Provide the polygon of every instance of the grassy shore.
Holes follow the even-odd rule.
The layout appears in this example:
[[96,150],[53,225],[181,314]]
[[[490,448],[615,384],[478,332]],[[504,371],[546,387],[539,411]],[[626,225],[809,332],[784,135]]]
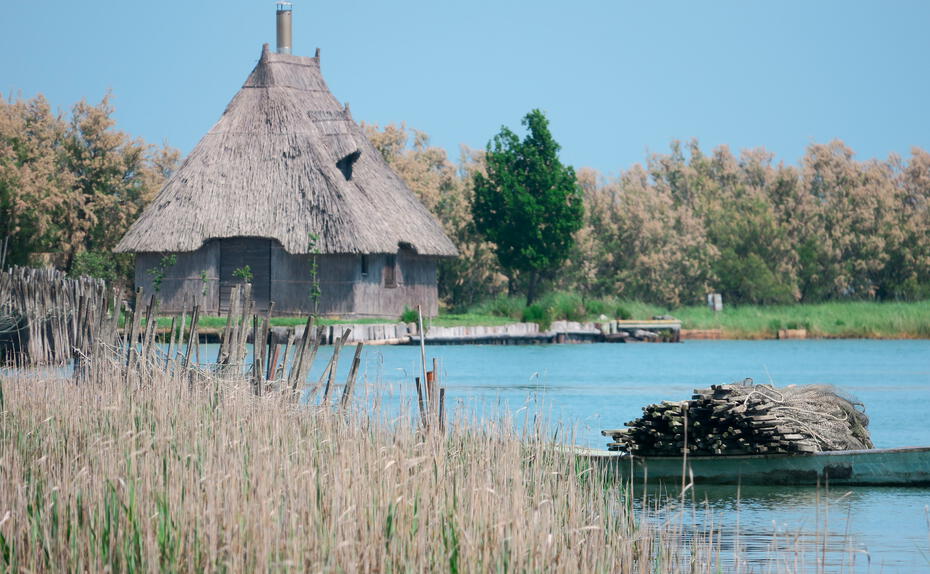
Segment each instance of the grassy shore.
[[[563,319],[578,321],[596,320],[600,317],[631,319],[650,319],[655,316],[668,315],[682,320],[683,329],[719,329],[723,338],[740,339],[756,339],[775,338],[780,329],[806,329],[808,337],[831,338],[930,338],[930,301],[912,302],[839,302],[777,306],[743,305],[726,305],[723,311],[716,313],[704,306],[679,307],[673,309],[634,301],[612,300],[584,300],[576,295],[557,293],[543,299],[538,305],[544,309],[543,321]],[[527,319],[539,313],[539,309],[530,312],[520,299],[500,299],[477,306],[466,316],[473,325],[507,317],[513,320]],[[457,315],[441,315],[435,322],[440,324],[449,319],[458,319]]]
[[[520,298],[505,298],[479,305],[463,313],[441,312],[439,316],[424,318],[428,325],[447,326],[501,325],[517,321],[539,322],[545,329],[552,320],[597,321],[602,317],[632,319],[650,319],[655,316],[668,315],[682,320],[682,329],[720,330],[722,339],[759,339],[776,338],[780,329],[805,329],[809,338],[870,338],[879,339],[930,338],[930,301],[914,302],[839,302],[774,306],[744,305],[727,305],[722,312],[715,313],[704,306],[683,307],[672,309],[635,301],[586,301],[575,295],[557,294],[528,309]],[[348,319],[322,318],[317,324],[370,323],[400,322],[400,319]],[[226,317],[205,316],[200,319],[200,329],[222,330],[226,323]],[[288,326],[305,325],[306,317],[277,317],[272,319],[273,326]],[[172,321],[170,317],[160,317],[159,328],[167,329]]]
[[854,302],[783,306],[746,306],[725,308],[722,312],[715,313],[704,307],[683,308],[671,313],[682,320],[684,329],[721,329],[725,338],[744,339],[771,338],[777,335],[778,329],[806,329],[808,337],[825,338],[866,338],[885,339],[908,338],[930,338],[930,301],[911,303],[882,303]]

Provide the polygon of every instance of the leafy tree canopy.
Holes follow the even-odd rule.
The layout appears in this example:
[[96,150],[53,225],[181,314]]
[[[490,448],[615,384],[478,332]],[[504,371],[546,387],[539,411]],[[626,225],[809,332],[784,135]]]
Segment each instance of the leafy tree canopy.
[[574,241],[574,234],[583,226],[583,196],[572,167],[562,165],[558,158],[560,146],[552,137],[546,116],[538,108],[526,115],[521,123],[527,128],[527,136],[522,140],[506,126],[488,143],[486,155],[486,173],[476,172],[474,176],[474,200],[472,208],[476,229],[495,245],[496,257],[513,284],[517,276],[524,275],[528,302],[534,301],[541,280],[559,268],[569,255]]

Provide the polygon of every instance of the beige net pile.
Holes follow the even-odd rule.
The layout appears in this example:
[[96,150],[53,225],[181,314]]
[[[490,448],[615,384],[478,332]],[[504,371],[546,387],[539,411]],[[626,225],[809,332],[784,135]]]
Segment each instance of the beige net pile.
[[812,453],[822,451],[868,449],[873,447],[867,428],[869,420],[861,403],[828,385],[807,385],[778,388],[768,384],[754,384],[750,378],[742,382],[695,390],[691,401],[664,402],[643,407],[643,416],[627,423],[625,429],[601,431],[606,436],[611,436],[610,449],[646,456],[678,456],[686,452],[693,455],[724,455],[778,453]]

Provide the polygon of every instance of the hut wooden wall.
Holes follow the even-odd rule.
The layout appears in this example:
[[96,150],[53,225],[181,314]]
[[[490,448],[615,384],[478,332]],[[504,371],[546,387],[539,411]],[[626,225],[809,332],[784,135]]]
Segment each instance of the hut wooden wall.
[[[385,267],[390,256],[383,254],[368,255],[368,273],[362,276],[362,255],[317,255],[320,288],[319,314],[334,316],[398,318],[407,306],[412,309],[421,304],[425,314],[434,315],[438,313],[437,258],[419,256],[403,250],[396,255],[396,287],[385,286]],[[193,299],[200,303],[203,313],[219,314],[220,241],[210,241],[193,253],[177,253],[177,263],[167,271],[159,293],[160,311],[174,313],[190,309]],[[312,255],[289,255],[277,241],[272,241],[270,289],[271,300],[275,302],[274,315],[305,315],[313,311],[311,268]],[[136,284],[144,287],[146,293],[154,293],[153,277],[148,270],[157,268],[164,254],[137,254],[136,265]],[[207,272],[207,294],[203,294],[204,285],[200,272]]]
[[396,256],[396,287],[392,288],[384,286],[384,270],[389,256],[383,254],[369,255],[369,273],[367,277],[356,282],[354,287],[356,315],[363,316],[399,317],[406,307],[413,309],[420,304],[425,315],[434,315],[438,314],[437,258],[418,256],[401,250]]
[[[396,271],[397,287],[384,287],[384,268],[389,256],[382,254],[368,255],[368,274],[362,276],[362,255],[317,255],[321,295],[318,311],[324,315],[397,318],[403,313],[405,306],[412,308],[422,304],[425,313],[436,315],[438,311],[438,294],[435,258],[401,254],[396,255]],[[310,297],[312,286],[310,271],[311,255],[291,255],[278,246],[272,248],[272,298],[275,302],[275,314],[302,315],[312,311],[313,303]]]
[[[177,260],[175,265],[167,269],[158,294],[160,312],[174,313],[191,309],[193,300],[201,305],[201,313],[218,314],[219,262],[219,243],[212,240],[196,251],[184,253],[175,253]],[[149,270],[157,269],[165,253],[140,253],[136,255],[135,272],[135,285],[143,287],[147,296],[155,293],[153,277]],[[206,273],[207,281],[205,285],[201,275],[202,271]]]
[[[275,315],[306,315],[314,310],[312,297],[311,255],[295,255],[287,253],[277,242],[272,249],[272,270],[271,295],[275,305]],[[352,285],[358,278],[357,257],[342,255],[317,255],[321,296],[319,303],[319,313],[329,315],[353,315]]]

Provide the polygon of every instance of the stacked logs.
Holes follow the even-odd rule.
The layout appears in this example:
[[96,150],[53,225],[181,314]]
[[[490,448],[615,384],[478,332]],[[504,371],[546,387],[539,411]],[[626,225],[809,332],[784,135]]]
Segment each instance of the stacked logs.
[[[696,389],[690,401],[664,402],[643,407],[643,416],[624,424],[629,428],[602,431],[603,436],[610,436],[609,450],[621,451],[640,456],[725,455],[809,453],[850,448],[872,448],[865,426],[869,423],[864,414],[850,406],[855,404],[821,387],[793,387],[777,390],[770,385],[753,385],[749,379],[742,383],[713,385],[708,389]],[[817,397],[821,404],[813,403],[811,397]],[[829,426],[816,421],[829,420]]]

